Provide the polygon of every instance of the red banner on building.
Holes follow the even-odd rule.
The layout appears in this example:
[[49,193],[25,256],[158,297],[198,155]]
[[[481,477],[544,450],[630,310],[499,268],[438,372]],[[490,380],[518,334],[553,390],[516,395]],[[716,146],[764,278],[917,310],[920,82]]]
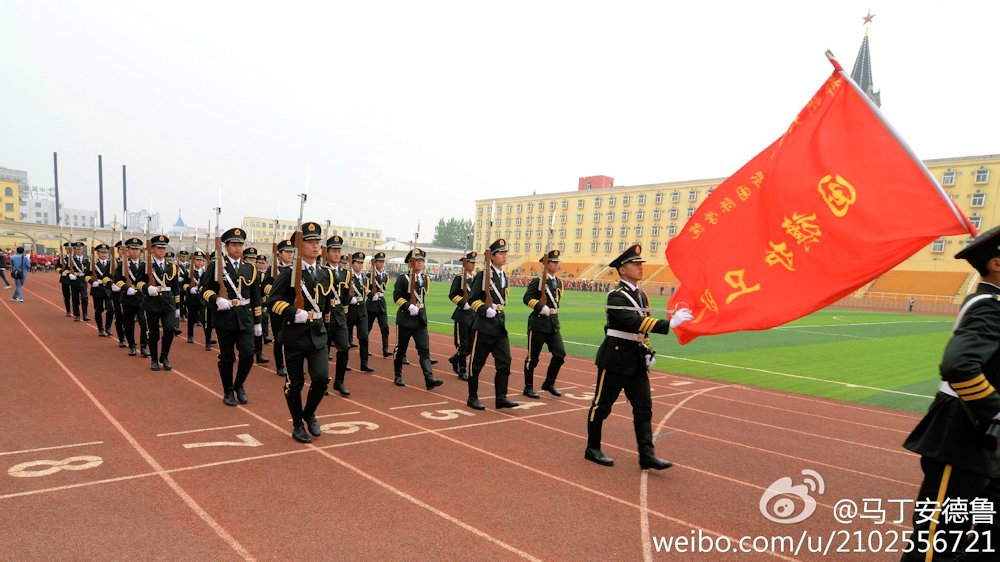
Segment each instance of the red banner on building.
[[682,345],[701,335],[772,328],[827,306],[889,270],[939,237],[966,233],[975,236],[975,228],[834,60],[835,70],[782,136],[719,186],[709,195],[666,249],[666,258],[681,284],[670,300],[670,309],[691,308],[695,318],[675,330]]

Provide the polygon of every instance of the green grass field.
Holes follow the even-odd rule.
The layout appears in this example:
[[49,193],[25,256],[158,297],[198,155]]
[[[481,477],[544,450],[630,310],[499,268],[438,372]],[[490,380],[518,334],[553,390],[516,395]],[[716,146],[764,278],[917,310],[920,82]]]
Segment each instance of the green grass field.
[[[743,332],[699,338],[682,347],[673,335],[652,337],[659,358],[653,369],[716,380],[917,412],[925,411],[939,384],[937,367],[953,321],[950,317],[829,309],[825,309],[781,327],[765,331]],[[568,354],[592,359],[603,337],[605,294],[567,291],[560,312],[561,325]],[[427,301],[431,331],[450,335],[452,330],[451,314],[455,306],[447,299],[449,283],[433,283]],[[511,292],[511,307],[506,314],[512,345],[526,346],[527,307],[520,304],[524,289],[516,286]],[[667,298],[651,297],[653,310],[665,310]]]

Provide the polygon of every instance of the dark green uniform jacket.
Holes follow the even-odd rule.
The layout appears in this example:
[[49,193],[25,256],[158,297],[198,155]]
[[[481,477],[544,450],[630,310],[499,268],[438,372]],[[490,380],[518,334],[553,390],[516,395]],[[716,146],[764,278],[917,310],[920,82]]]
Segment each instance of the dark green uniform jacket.
[[668,334],[670,321],[649,316],[649,312],[640,309],[649,307],[649,300],[639,288],[633,290],[623,281],[619,281],[618,285],[608,294],[605,331],[614,330],[634,335],[631,340],[607,335],[598,350],[595,362],[599,369],[612,371],[628,375],[640,374],[647,370],[645,358],[651,350],[648,338],[649,333]]
[[528,318],[528,331],[542,333],[555,333],[560,331],[558,312],[559,303],[562,297],[563,290],[561,280],[551,275],[546,275],[546,282],[547,286],[546,297],[550,313],[547,317],[539,314],[542,308],[540,285],[540,277],[532,279],[526,289],[523,299],[524,304],[533,309]]

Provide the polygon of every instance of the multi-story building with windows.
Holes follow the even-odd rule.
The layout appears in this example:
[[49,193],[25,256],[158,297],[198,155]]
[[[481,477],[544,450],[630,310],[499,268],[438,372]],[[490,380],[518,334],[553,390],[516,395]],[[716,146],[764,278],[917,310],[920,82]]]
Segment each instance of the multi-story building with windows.
[[[284,220],[260,217],[244,217],[241,226],[247,233],[247,239],[249,244],[269,244],[275,240],[287,239],[297,229],[297,220]],[[385,242],[381,229],[352,226],[337,225],[326,222],[324,226],[324,239],[339,234],[344,240],[344,252],[360,251],[370,254],[371,250]]]
[[21,207],[20,188],[18,182],[10,179],[0,179],[0,219],[13,221],[20,220],[21,216]]

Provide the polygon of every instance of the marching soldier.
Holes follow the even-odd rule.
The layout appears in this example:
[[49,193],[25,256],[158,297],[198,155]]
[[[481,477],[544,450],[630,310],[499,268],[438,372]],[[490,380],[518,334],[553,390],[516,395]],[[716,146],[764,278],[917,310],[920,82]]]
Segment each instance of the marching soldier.
[[558,311],[563,293],[562,282],[555,275],[559,268],[559,250],[550,250],[546,259],[540,259],[546,269],[545,304],[542,303],[541,276],[535,278],[528,284],[522,301],[532,309],[528,319],[528,354],[525,359],[524,370],[525,384],[523,394],[534,399],[540,398],[533,388],[533,371],[538,364],[542,346],[546,345],[552,355],[541,389],[555,396],[562,396],[554,386],[558,373],[566,355],[564,344],[561,335]]
[[369,336],[368,325],[369,324],[366,305],[368,283],[363,274],[365,256],[364,252],[354,252],[351,257],[351,273],[348,285],[350,289],[350,297],[346,319],[349,333],[356,328],[360,354],[360,371],[365,372],[374,372],[375,370],[369,366],[368,361]]
[[377,320],[381,335],[383,357],[390,357],[391,353],[389,349],[389,325],[387,317],[387,308],[385,296],[388,280],[388,274],[385,270],[385,252],[378,252],[373,257],[373,272],[368,277],[367,295],[365,304],[368,317],[368,323],[367,328],[369,333]]
[[161,367],[168,371],[173,369],[168,357],[180,313],[177,304],[180,300],[180,287],[179,270],[176,265],[167,260],[169,238],[164,235],[158,235],[151,238],[151,271],[136,284],[137,289],[146,293],[142,306],[146,319],[148,334],[148,342],[152,358],[150,370],[159,371]]
[[[288,374],[286,368],[284,349],[280,336],[280,332],[283,325],[283,321],[280,315],[276,313],[269,307],[270,324],[274,334],[273,349],[275,361],[275,365],[278,376],[284,377]],[[276,259],[278,260],[278,277],[285,270],[293,267],[294,245],[290,240],[283,240],[277,244],[278,255]],[[270,302],[270,295],[273,290],[273,284],[277,277],[271,281],[271,287],[265,286],[265,291],[268,295],[268,302]]]
[[242,261],[256,267],[256,262],[257,252],[256,248],[252,247],[246,247],[242,253]]
[[[190,252],[186,250],[180,250],[177,254],[177,266],[179,270],[179,276],[182,282],[182,290],[186,290],[183,286],[190,277],[190,270],[191,266],[190,257]],[[178,308],[180,312],[180,319],[187,319],[187,294],[185,293],[180,300]]]
[[147,333],[146,320],[141,307],[143,295],[135,289],[138,284],[146,275],[144,261],[140,260],[140,253],[144,243],[138,238],[133,237],[124,242],[127,249],[127,259],[123,261],[118,270],[115,279],[115,285],[124,293],[121,297],[123,316],[123,327],[129,347],[129,356],[136,356],[135,325],[138,320],[140,334],[141,356],[147,359],[150,355],[147,346]]
[[398,276],[394,287],[393,298],[398,308],[396,316],[397,335],[394,353],[394,385],[405,386],[402,374],[403,359],[406,353],[409,341],[412,337],[418,353],[420,366],[423,373],[427,390],[432,390],[444,382],[434,378],[430,354],[425,298],[429,288],[430,279],[424,272],[426,261],[426,253],[417,247],[406,254],[404,262],[409,265],[410,274],[403,273]]
[[[262,334],[261,322],[262,308],[259,276],[254,266],[241,261],[246,235],[241,228],[232,228],[223,233],[224,254],[216,258],[206,275],[202,276],[199,287],[204,300],[214,311],[214,327],[217,333],[220,351],[218,357],[218,368],[223,389],[223,403],[229,407],[248,403],[248,396],[243,386],[253,365],[253,337]],[[217,282],[215,272],[220,260],[223,270],[223,283]],[[237,350],[239,355],[235,379],[233,373]]]
[[[184,279],[183,275],[177,261],[177,257],[174,252],[168,250],[165,255],[165,259],[166,263],[174,265],[178,267],[178,279]],[[179,318],[178,321],[174,323],[174,327],[173,331],[175,336],[180,335],[181,331],[179,327]],[[180,298],[180,302],[176,307],[177,313],[182,313],[182,306],[184,299]],[[183,296],[178,292],[174,295],[179,298],[179,297]],[[155,353],[153,356],[156,357]]]
[[71,282],[69,278],[71,271],[70,263],[71,259],[72,248],[70,242],[63,242],[63,251],[59,256],[57,271],[60,276],[60,284],[67,318],[73,316],[71,310],[71,298],[72,290],[70,286]]
[[[331,268],[317,266],[316,261],[321,252],[321,226],[314,222],[305,222],[295,237],[302,236],[301,251],[302,270],[298,288],[301,293],[303,309],[295,307],[296,289],[293,285],[294,275],[293,267],[280,267],[267,301],[268,307],[280,322],[276,340],[283,345],[285,364],[287,371],[284,393],[293,424],[292,438],[300,443],[311,443],[311,435],[317,437],[322,433],[315,414],[329,384],[328,340],[324,316],[331,313],[333,305],[332,300],[337,291]],[[307,364],[311,382],[304,408],[301,395],[304,384],[304,371]],[[283,249],[291,247],[291,243]]]
[[[111,281],[108,285],[110,289],[110,302],[113,309],[115,328],[119,343],[119,348],[124,348],[127,346],[124,326],[124,315],[122,307],[122,299],[121,288],[116,282],[118,273],[121,269],[125,250],[123,247],[123,243],[120,239],[114,246],[116,255],[112,268]],[[110,326],[106,326],[106,334],[110,337]]]
[[449,293],[449,298],[457,306],[451,317],[454,322],[453,335],[456,352],[453,356],[449,357],[453,370],[461,380],[468,381],[467,358],[470,352],[471,340],[471,327],[474,316],[468,298],[475,276],[476,252],[469,252],[462,261],[462,271],[453,279]]
[[72,246],[73,254],[69,261],[68,272],[67,276],[71,293],[74,322],[79,322],[81,318],[81,308],[82,306],[83,321],[90,321],[88,313],[89,299],[87,292],[87,284],[86,277],[90,267],[90,258],[84,255],[84,242],[74,242]]
[[[252,262],[257,270],[259,276],[262,289],[262,301],[266,302],[267,292],[267,287],[271,285],[273,281],[270,277],[270,269],[268,265],[266,256],[262,254],[257,254]],[[265,364],[271,362],[263,354],[264,339],[269,329],[269,315],[265,313],[261,315],[261,335],[255,335],[254,342],[255,360],[257,364]]]
[[[509,337],[505,323],[505,308],[509,294],[509,281],[502,268],[506,264],[508,248],[505,239],[501,238],[492,243],[490,247],[490,263],[484,265],[484,270],[479,272],[474,279],[469,296],[471,307],[475,314],[471,328],[473,341],[471,352],[472,359],[467,406],[477,410],[484,410],[485,406],[478,400],[478,388],[479,374],[484,366],[489,355],[493,354],[495,370],[495,408],[512,408],[519,405],[507,398],[507,391],[511,360]],[[490,294],[492,301],[492,306],[486,306],[485,275],[490,275]]]
[[336,347],[335,375],[333,388],[345,398],[351,395],[344,385],[345,373],[349,368],[347,364],[350,346],[348,340],[346,313],[348,308],[345,301],[349,301],[348,272],[346,268],[341,267],[341,259],[343,240],[341,236],[335,235],[326,240],[326,254],[327,262],[326,267],[330,269],[334,280],[335,288],[333,299],[333,307],[328,324],[328,340],[329,346]]
[[633,245],[608,265],[618,271],[621,280],[607,296],[605,337],[597,352],[596,361],[598,372],[595,395],[588,413],[588,442],[584,457],[588,460],[604,466],[613,466],[614,461],[601,450],[602,426],[623,389],[633,409],[633,422],[638,448],[640,469],[665,469],[673,466],[671,462],[656,458],[651,425],[652,407],[648,370],[655,361],[655,352],[650,346],[649,333],[667,334],[669,330],[693,318],[691,312],[685,308],[679,309],[670,320],[658,319],[650,316],[648,298],[637,284],[644,278],[640,245]]
[[[205,334],[205,351],[213,351],[213,344],[217,343],[217,340],[212,339],[213,330],[214,330],[215,307],[211,306],[204,306]],[[214,250],[209,256],[207,264],[213,264],[216,258],[216,253]],[[198,292],[201,296],[201,286],[199,281],[199,287]],[[202,301],[204,304],[204,296],[202,295]],[[206,268],[206,275],[209,270]]]
[[114,317],[114,310],[110,299],[111,293],[108,287],[112,285],[114,273],[114,264],[109,258],[109,248],[106,244],[102,243],[95,248],[98,257],[91,270],[86,277],[86,281],[91,285],[91,295],[94,305],[95,319],[98,329],[98,337],[111,336],[111,324]]
[[190,270],[185,278],[183,288],[185,296],[182,300],[186,301],[188,314],[187,323],[187,343],[194,343],[194,330],[197,323],[201,321],[205,334],[205,341],[208,342],[210,335],[204,317],[205,307],[198,288],[201,280],[205,273],[205,253],[200,250],[195,250]]
[[[346,271],[344,278],[345,287],[344,294],[342,301],[346,303],[350,300],[351,291],[350,288],[350,278],[352,274],[352,268],[349,262],[349,254],[341,254],[339,262],[339,271]],[[359,347],[354,340],[354,326],[348,323],[347,330],[348,344],[350,349]],[[345,307],[345,317],[350,308]]]
[[954,258],[967,260],[982,277],[975,292],[964,299],[939,366],[940,385],[925,415],[902,445],[919,455],[923,478],[918,491],[913,517],[913,537],[919,537],[924,546],[903,554],[902,561],[945,560],[996,560],[997,554],[974,554],[994,551],[983,549],[983,545],[996,545],[998,522],[992,506],[989,519],[977,523],[967,507],[978,501],[990,506],[1000,505],[1000,456],[997,451],[1000,434],[1000,395],[996,389],[1000,384],[1000,227],[995,227],[978,236],[972,243],[956,254]]

